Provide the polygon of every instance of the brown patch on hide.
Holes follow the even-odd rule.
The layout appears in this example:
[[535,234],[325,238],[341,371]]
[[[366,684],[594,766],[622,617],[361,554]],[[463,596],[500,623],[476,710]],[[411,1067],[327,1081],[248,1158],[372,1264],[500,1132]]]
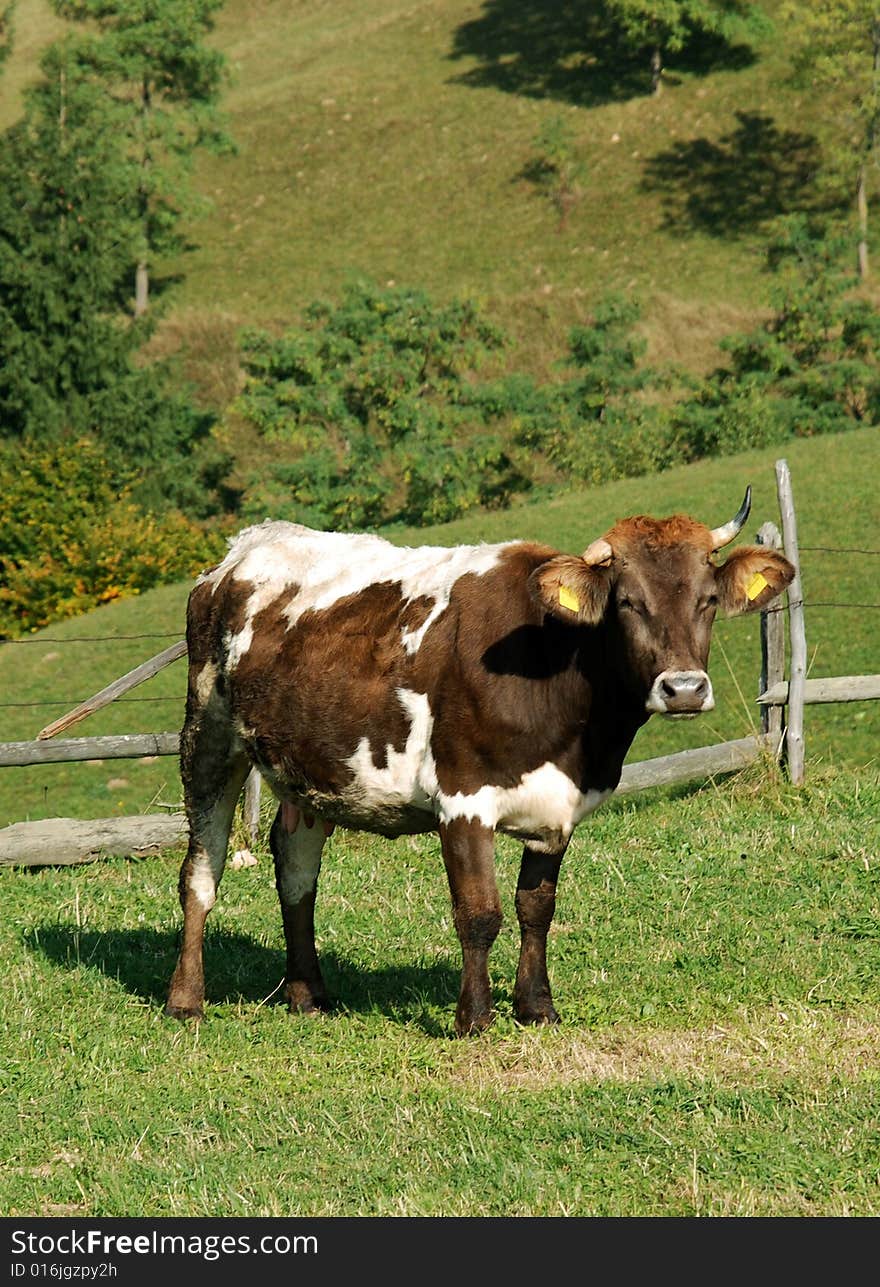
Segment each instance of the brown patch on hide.
[[485,785],[514,787],[525,774],[551,759],[577,778],[575,762],[585,713],[589,708],[589,686],[576,661],[583,632],[549,620],[528,591],[529,576],[558,552],[546,546],[522,542],[502,551],[498,565],[481,575],[465,574],[454,584],[447,612],[428,630],[419,654],[418,671],[430,699],[434,720],[432,747],[440,788],[446,793],[475,792]]
[[288,610],[295,606],[296,590],[286,591],[253,618],[253,641],[230,676],[233,709],[244,727],[255,730],[254,745],[258,758],[322,793],[338,793],[353,779],[347,763],[363,737],[368,738],[376,767],[385,766],[388,746],[399,752],[405,747],[411,724],[409,715],[395,694],[398,688],[412,688],[412,660],[403,643],[403,634],[423,624],[435,601],[428,597],[404,601],[399,583],[383,582],[342,598],[324,610],[306,610],[293,626],[288,626]]

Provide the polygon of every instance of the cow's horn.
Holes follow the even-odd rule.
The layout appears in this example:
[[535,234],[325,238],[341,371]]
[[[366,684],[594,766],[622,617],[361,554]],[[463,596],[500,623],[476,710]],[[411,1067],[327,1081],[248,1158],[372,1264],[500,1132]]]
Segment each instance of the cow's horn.
[[594,566],[608,563],[613,557],[613,551],[611,545],[603,538],[599,538],[593,542],[584,552],[583,557],[584,562]]
[[736,516],[729,522],[711,531],[712,550],[716,551],[734,540],[743,528],[751,508],[751,487],[747,486],[743,502]]

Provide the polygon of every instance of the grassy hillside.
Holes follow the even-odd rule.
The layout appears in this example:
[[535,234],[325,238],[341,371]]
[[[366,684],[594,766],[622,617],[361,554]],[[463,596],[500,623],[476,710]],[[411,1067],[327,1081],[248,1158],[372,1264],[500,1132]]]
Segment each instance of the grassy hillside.
[[608,806],[577,833],[566,857],[547,961],[562,1024],[557,1029],[521,1030],[512,1019],[510,996],[519,937],[513,903],[519,847],[506,838],[499,844],[499,887],[505,922],[490,959],[496,1026],[477,1040],[449,1041],[458,983],[459,959],[436,836],[390,843],[336,832],[327,847],[316,919],[324,969],[337,1009],[323,1018],[292,1018],[275,1001],[283,970],[282,935],[270,857],[261,847],[259,867],[226,875],[205,944],[208,1015],[198,1029],[161,1017],[178,942],[177,854],[28,873],[1,869],[0,1065],[8,1076],[0,1102],[0,1207],[7,1216],[101,1217],[286,1216],[305,1233],[311,1216],[878,1216],[880,1010],[876,971],[879,889],[876,838],[880,777],[825,771],[800,791],[753,772],[725,789],[682,793],[672,802],[640,797]]
[[[234,336],[241,322],[291,322],[314,297],[334,296],[350,274],[422,287],[438,297],[473,294],[515,338],[510,365],[546,373],[563,353],[566,332],[608,288],[640,296],[651,360],[674,359],[695,369],[715,362],[717,338],[746,324],[767,305],[761,248],[774,215],[821,204],[825,135],[846,125],[841,103],[791,86],[789,58],[796,32],[782,28],[751,50],[694,49],[670,62],[663,94],[647,94],[647,69],[613,48],[587,0],[562,6],[507,0],[316,0],[227,0],[212,39],[228,56],[234,79],[224,99],[238,155],[200,158],[195,182],[212,207],[190,230],[192,251],[168,266],[167,317],[156,348],[182,351],[207,400],[222,406],[235,386]],[[565,123],[580,170],[580,194],[561,231],[558,211],[529,176],[539,131],[557,117]],[[19,42],[3,82],[2,120],[11,118],[40,45],[58,31],[43,0],[21,0],[18,9]],[[778,17],[776,0],[765,0],[767,12]]]
[[[838,436],[792,442],[787,452],[798,514],[811,675],[876,673],[880,671],[877,514],[875,480],[880,467],[880,442],[876,430],[865,429]],[[627,480],[490,515],[475,516],[441,528],[391,532],[395,542],[445,544],[524,537],[546,541],[568,551],[580,551],[619,516],[642,512],[664,515],[684,509],[714,526],[734,514],[748,482],[753,485],[753,509],[747,532],[752,535],[765,520],[778,522],[773,449],[676,468],[659,477]],[[27,740],[58,715],[182,635],[187,585],[165,587],[55,625],[20,642],[0,645],[0,741]],[[157,801],[172,803],[180,799],[176,759],[121,761],[0,771],[0,825],[26,818],[65,816],[97,817],[142,811]],[[760,652],[758,618],[750,617],[717,622],[710,668],[717,691],[717,710],[685,725],[653,720],[638,734],[630,760],[746,735],[758,726],[757,691]],[[806,714],[806,748],[810,758],[859,768],[875,760],[880,731],[880,703],[809,707]],[[179,661],[141,688],[71,731],[71,735],[179,730],[186,663]],[[874,550],[865,554],[834,553],[812,548]]]

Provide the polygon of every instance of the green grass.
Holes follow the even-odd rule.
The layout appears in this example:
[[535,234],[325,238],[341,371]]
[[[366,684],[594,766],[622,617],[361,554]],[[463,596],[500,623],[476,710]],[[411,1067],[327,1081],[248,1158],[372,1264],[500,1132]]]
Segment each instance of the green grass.
[[[178,945],[177,854],[68,869],[0,870],[5,915],[0,926],[0,1211],[15,1216],[456,1215],[880,1215],[877,1070],[880,1063],[877,704],[807,708],[807,787],[793,790],[765,763],[731,780],[616,800],[579,829],[565,862],[549,964],[562,1026],[532,1033],[514,1024],[509,999],[515,961],[515,845],[498,844],[505,924],[491,959],[498,1023],[480,1039],[450,1042],[460,961],[436,839],[387,842],[337,832],[329,843],[318,912],[319,942],[337,1012],[318,1021],[290,1019],[274,1001],[283,968],[280,921],[265,848],[258,869],[228,874],[207,935],[208,1019],[197,1029],[163,1019],[160,1010]],[[222,409],[236,387],[234,335],[241,322],[286,323],[353,273],[477,299],[512,333],[511,368],[551,373],[569,329],[609,287],[643,296],[649,355],[699,369],[716,361],[718,337],[751,324],[767,302],[761,255],[767,220],[750,196],[772,188],[792,146],[755,147],[737,130],[744,110],[809,135],[846,122],[840,104],[790,88],[787,38],[768,40],[751,66],[703,73],[683,67],[660,99],[611,91],[596,70],[556,68],[554,85],[509,87],[516,60],[449,56],[490,12],[476,0],[402,4],[395,0],[228,0],[215,36],[236,73],[227,101],[239,156],[200,161],[196,183],[214,207],[191,231],[194,250],[179,264],[156,348],[180,351],[205,400]],[[750,530],[777,514],[772,462],[783,453],[791,465],[802,546],[876,549],[877,431],[869,428],[575,493],[430,531],[393,533],[403,543],[535,537],[577,552],[621,514],[688,510],[714,525],[732,515],[748,481],[756,491]],[[181,635],[187,586],[170,586],[63,623],[0,651],[2,740],[27,740],[52,718]],[[29,817],[128,814],[180,799],[175,760],[7,769],[0,776],[0,826]],[[878,602],[877,557],[802,551],[812,675],[876,672],[877,610],[817,606]],[[757,622],[719,622],[712,651],[718,710],[682,728],[652,720],[636,741],[631,760],[746,733],[756,725]],[[571,124],[587,177],[564,234],[549,202],[522,176],[540,127],[560,112]],[[123,701],[71,731],[78,734],[179,729],[185,664],[177,664]],[[18,0],[16,49],[1,82],[0,121],[12,120],[39,51],[58,29],[42,0]],[[813,199],[812,182],[785,194],[779,210]],[[644,181],[686,163],[689,184]]]
[[880,887],[876,824],[880,777],[811,766],[806,789],[797,790],[757,769],[723,785],[616,801],[581,828],[566,858],[550,952],[550,972],[563,1022],[556,1030],[521,1030],[512,1019],[510,996],[518,940],[512,902],[518,847],[502,839],[498,862],[505,923],[491,958],[497,1025],[477,1040],[449,1041],[460,963],[436,837],[389,842],[337,833],[328,844],[318,914],[319,943],[337,1010],[323,1019],[293,1019],[271,998],[283,973],[280,921],[266,850],[257,869],[227,874],[207,938],[208,1017],[199,1028],[185,1027],[160,1015],[176,949],[178,853],[134,863],[117,859],[73,870],[0,871],[3,899],[0,1047],[0,1208],[9,1215],[170,1216],[317,1215],[831,1216],[880,1214],[878,1104]]
[[[875,478],[880,467],[880,439],[875,428],[793,443],[786,448],[798,516],[811,676],[877,673],[879,554],[830,554],[806,546],[877,550]],[[663,515],[685,509],[714,526],[734,514],[748,482],[753,485],[753,510],[746,533],[753,534],[764,520],[778,521],[774,466],[779,450],[765,449],[722,460],[698,462],[655,477],[624,480],[602,488],[572,492],[496,514],[480,514],[441,528],[391,533],[398,543],[449,543],[521,537],[546,541],[564,550],[580,551],[619,516],[641,512]],[[183,635],[187,585],[165,587],[56,624],[22,642],[0,645],[0,741],[28,740],[57,716]],[[23,819],[61,816],[98,817],[134,813],[181,799],[175,758],[155,762],[129,761],[8,768],[0,772],[0,826]],[[683,725],[653,719],[637,736],[629,758],[635,760],[747,735],[758,728],[759,623],[754,616],[716,622],[710,670],[718,694],[715,712]],[[179,730],[182,722],[186,663],[180,660],[122,700],[70,730],[68,736]],[[880,729],[880,706],[875,702],[807,707],[806,752],[816,761],[859,767],[875,762]],[[819,606],[873,604],[869,608]]]
[[[610,45],[589,6],[487,5],[474,0],[333,0],[293,5],[284,0],[226,0],[212,40],[228,57],[233,80],[223,99],[239,152],[230,157],[201,156],[193,179],[211,208],[187,229],[192,250],[159,269],[168,279],[157,351],[178,351],[206,401],[222,409],[235,389],[235,332],[242,323],[291,324],[314,298],[335,297],[351,274],[418,287],[439,298],[473,295],[512,336],[509,366],[546,376],[565,353],[569,327],[587,318],[594,300],[612,288],[642,298],[649,361],[673,359],[695,370],[718,362],[717,340],[729,331],[746,329],[768,305],[763,249],[774,216],[820,204],[832,137],[839,143],[847,127],[846,103],[821,90],[802,91],[790,82],[790,60],[799,32],[783,26],[756,46],[752,62],[700,67],[699,60],[671,59],[665,92],[653,98],[625,60],[608,65]],[[553,203],[524,175],[537,156],[536,137],[556,117],[565,118],[582,171],[581,193],[562,232]],[[59,29],[43,0],[21,0],[17,15],[19,37],[3,79],[0,121],[13,119],[40,49]],[[764,9],[778,18],[778,0],[765,0]]]

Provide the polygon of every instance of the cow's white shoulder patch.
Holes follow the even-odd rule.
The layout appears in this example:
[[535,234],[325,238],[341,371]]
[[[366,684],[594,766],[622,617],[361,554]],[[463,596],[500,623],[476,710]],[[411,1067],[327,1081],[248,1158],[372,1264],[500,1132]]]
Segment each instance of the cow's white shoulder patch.
[[534,848],[543,848],[542,839],[567,841],[578,822],[613,794],[610,790],[590,790],[582,793],[574,782],[552,762],[548,762],[522,776],[518,784],[509,788],[487,785],[472,793],[438,794],[439,816],[445,823],[457,818],[479,821],[487,827],[524,838],[535,838]]
[[425,621],[415,630],[404,632],[402,640],[407,651],[415,654],[427,630],[448,605],[453,586],[463,574],[482,575],[497,566],[503,550],[520,542],[448,547],[398,547],[375,535],[322,532],[294,524],[270,521],[244,530],[232,543],[224,561],[202,578],[216,586],[227,573],[254,586],[246,606],[244,627],[228,639],[228,664],[232,669],[252,645],[254,617],[287,590],[297,588],[284,612],[290,628],[307,612],[325,610],[343,598],[380,583],[400,583],[403,604],[425,597],[434,601]]

